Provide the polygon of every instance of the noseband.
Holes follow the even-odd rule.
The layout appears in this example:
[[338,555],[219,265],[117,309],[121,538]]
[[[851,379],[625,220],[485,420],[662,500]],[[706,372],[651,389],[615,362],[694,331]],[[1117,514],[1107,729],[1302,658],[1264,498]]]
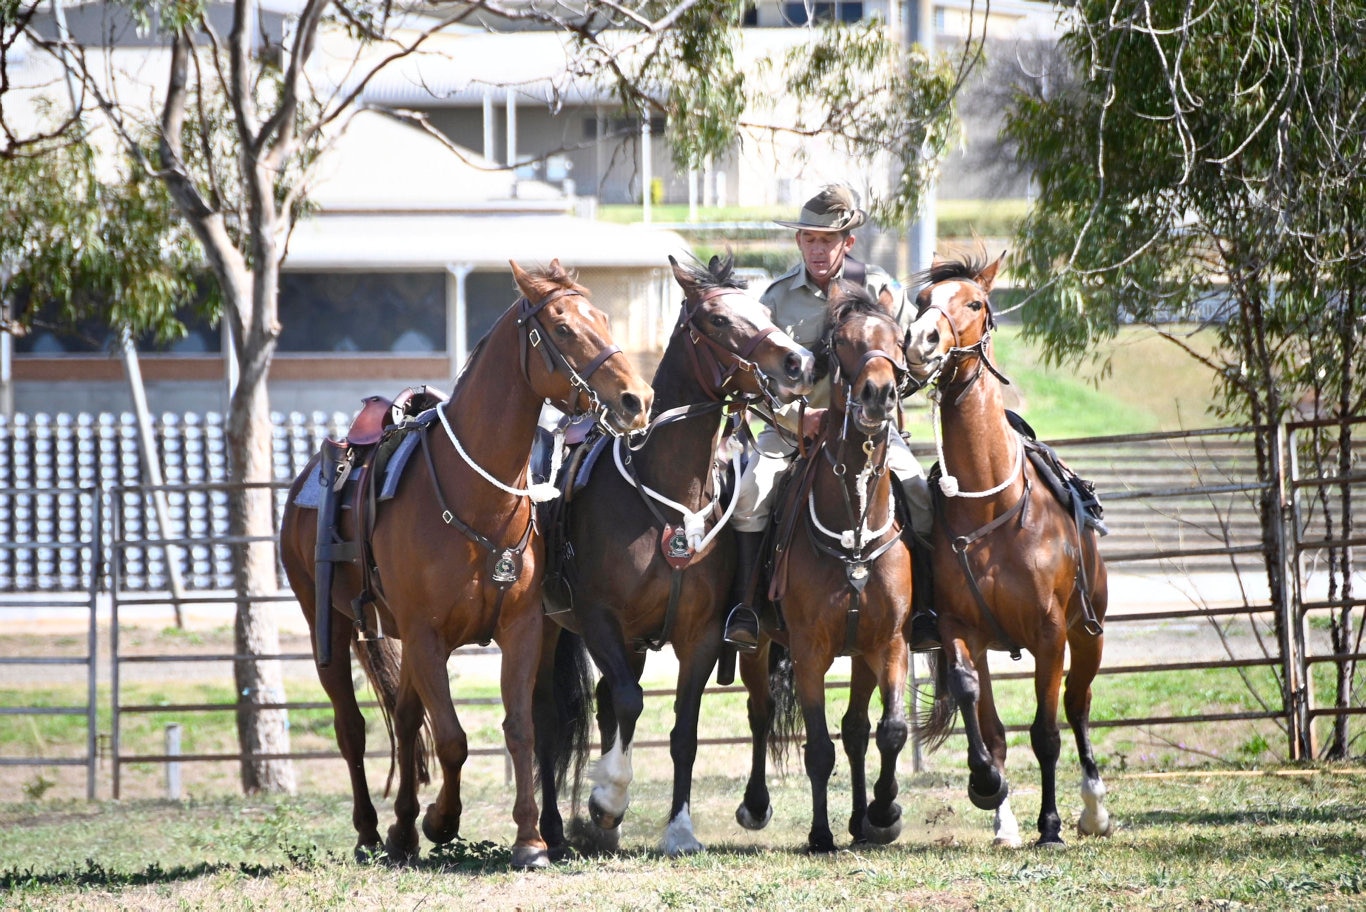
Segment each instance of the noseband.
[[953,338],[953,346],[944,354],[940,368],[919,385],[923,387],[938,381],[948,367],[952,366],[952,371],[940,386],[947,386],[956,383],[962,358],[974,354],[978,359],[978,368],[965,382],[963,391],[958,396],[964,395],[980,375],[983,366],[1005,385],[1010,385],[1010,381],[992,362],[986,350],[996,325],[989,299],[984,302],[985,312],[985,325],[981,336],[976,343],[968,346],[961,346],[959,331],[952,317],[942,304],[931,303],[920,311],[917,319],[932,311],[940,314],[948,324]]
[[[778,330],[776,326],[769,326],[756,333],[740,351],[734,351],[715,341],[699,329],[693,322],[704,304],[727,294],[740,293],[736,288],[713,288],[706,290],[692,305],[685,297],[675,333],[687,331],[693,344],[688,348],[695,376],[711,397],[718,400],[725,396],[730,381],[741,371],[756,374],[766,397],[772,400],[768,377],[751,357],[760,344],[770,335]],[[705,349],[696,343],[704,343]]]
[[[529,385],[528,348],[535,348],[542,356],[547,372],[552,374],[561,369],[567,374],[571,387],[587,396],[589,404],[585,412],[577,409],[577,396],[570,396],[571,421],[576,420],[586,413],[600,418],[606,409],[587,381],[611,356],[623,351],[617,345],[606,346],[585,368],[577,369],[555,345],[539,319],[539,313],[550,303],[564,296],[573,295],[583,297],[581,293],[572,289],[562,288],[551,292],[534,305],[524,296],[517,303],[517,325],[523,328],[520,350],[521,369]],[[601,425],[615,437],[618,433],[608,421],[599,421]]]

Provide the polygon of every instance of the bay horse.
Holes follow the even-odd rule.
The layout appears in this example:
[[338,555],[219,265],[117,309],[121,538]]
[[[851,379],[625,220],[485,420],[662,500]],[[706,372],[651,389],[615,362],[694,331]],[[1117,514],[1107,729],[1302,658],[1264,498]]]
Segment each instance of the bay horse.
[[[749,439],[749,406],[757,401],[773,408],[811,391],[814,357],[773,324],[767,311],[733,273],[733,261],[713,257],[707,267],[682,265],[670,257],[673,273],[684,293],[679,318],[653,378],[656,412],[641,442],[610,441],[582,489],[576,492],[565,521],[564,550],[571,555],[564,588],[548,582],[544,592],[551,617],[582,638],[601,673],[596,696],[602,753],[593,768],[589,810],[599,844],[614,844],[629,802],[634,734],[644,704],[640,680],[648,650],[671,644],[679,662],[671,746],[674,774],[672,804],[660,848],[670,856],[701,851],[690,817],[690,798],[702,693],[722,647],[722,628],[735,567],[733,533],[728,523],[736,495],[717,471],[717,451],[727,453],[738,480],[740,451]],[[559,740],[555,757],[542,758],[543,812],[554,808],[551,762],[559,762],[570,745]]]
[[1060,751],[1058,703],[1066,650],[1071,652],[1063,702],[1082,766],[1080,835],[1110,835],[1111,822],[1088,730],[1092,682],[1101,664],[1108,582],[1095,531],[1053,497],[1026,451],[1027,438],[1013,429],[1001,398],[1004,378],[992,361],[991,332],[995,325],[989,297],[1003,257],[991,263],[970,258],[934,262],[916,299],[920,314],[909,329],[906,348],[909,370],[918,383],[935,382],[932,398],[940,412],[940,481],[930,480],[936,500],[932,563],[942,647],[936,658],[934,698],[924,734],[932,748],[945,740],[956,715],[961,712],[968,742],[969,798],[979,808],[995,811],[995,842],[1002,845],[1020,845],[1019,829],[1008,799],[1005,731],[996,711],[987,650],[1029,651],[1034,659],[1035,717],[1030,729],[1031,744],[1042,771],[1038,846],[1062,846],[1061,826],[1056,804],[1056,766]]
[[[401,475],[392,499],[378,501],[365,549],[376,577],[374,621],[384,637],[402,640],[401,661],[394,681],[397,650],[356,649],[384,705],[399,778],[394,817],[383,847],[389,859],[404,862],[416,858],[420,732],[425,712],[444,782],[424,818],[423,831],[433,843],[446,843],[458,836],[461,811],[460,774],[469,749],[451,700],[446,660],[458,646],[493,640],[502,650],[500,682],[505,715],[503,727],[515,779],[513,867],[548,865],[547,847],[538,830],[533,777],[533,688],[542,642],[541,586],[544,560],[527,482],[532,441],[545,400],[572,414],[592,412],[616,433],[644,427],[653,393],[612,339],[606,316],[589,302],[588,293],[555,259],[547,269],[528,272],[510,263],[521,298],[499,319],[469,357],[449,399],[420,431],[423,455]],[[319,663],[319,677],[333,705],[338,743],[351,777],[358,856],[379,850],[380,842],[364,771],[365,723],[358,708],[350,668],[351,624],[331,624],[331,662]],[[290,584],[315,635],[315,657],[327,647],[316,638],[320,618],[315,617],[317,513],[296,503],[299,492],[319,464],[316,456],[291,487],[280,533],[280,551]],[[338,562],[331,592],[331,609],[355,620],[352,604],[367,588],[362,566]],[[339,528],[346,541],[366,537],[352,510],[340,512]]]
[[[776,554],[769,595],[780,607],[780,619],[765,611],[758,651],[741,657],[740,671],[749,695],[748,712],[753,743],[751,772],[736,819],[749,830],[765,827],[772,813],[765,777],[765,757],[771,740],[778,757],[804,721],[806,733],[805,766],[812,790],[812,819],[807,848],[816,853],[836,850],[828,814],[828,784],[835,765],[835,748],[826,723],[825,678],[837,655],[853,656],[849,703],[840,727],[849,766],[853,806],[847,829],[855,842],[890,843],[901,833],[901,810],[897,803],[896,762],[909,734],[904,698],[909,652],[905,631],[910,619],[912,584],[911,552],[893,503],[895,479],[886,464],[889,435],[898,433],[899,404],[906,385],[902,327],[862,288],[841,282],[831,300],[831,312],[821,349],[831,375],[832,399],[812,448],[792,468],[774,539]],[[875,734],[881,762],[871,804],[867,799],[865,761],[870,732],[869,705],[874,689],[879,691],[883,710]],[[770,679],[770,655],[775,640],[791,656]]]

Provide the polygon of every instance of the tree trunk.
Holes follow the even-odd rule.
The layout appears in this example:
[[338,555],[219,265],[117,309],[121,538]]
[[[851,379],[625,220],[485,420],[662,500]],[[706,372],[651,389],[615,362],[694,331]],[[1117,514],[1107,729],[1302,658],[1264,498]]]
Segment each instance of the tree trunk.
[[[288,715],[284,709],[260,709],[261,705],[286,702],[281,663],[275,659],[262,660],[251,657],[279,655],[278,629],[272,603],[260,599],[278,591],[276,581],[273,513],[269,488],[234,488],[230,495],[230,532],[234,539],[257,539],[234,547],[234,578],[238,601],[235,624],[235,651],[234,674],[238,698],[237,721],[240,747],[243,752],[241,775],[244,792],[292,792],[296,783],[290,760],[267,758],[262,755],[289,753]],[[271,433],[268,399],[263,379],[249,387],[243,382],[234,393],[228,423],[230,477],[234,484],[271,481]]]

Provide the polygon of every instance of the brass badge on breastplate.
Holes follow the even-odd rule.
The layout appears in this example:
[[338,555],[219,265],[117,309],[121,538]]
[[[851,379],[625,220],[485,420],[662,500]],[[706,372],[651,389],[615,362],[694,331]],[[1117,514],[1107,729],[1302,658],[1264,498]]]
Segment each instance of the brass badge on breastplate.
[[500,584],[506,584],[514,582],[518,579],[520,568],[517,554],[510,550],[505,550],[494,560],[491,577],[494,582]]
[[687,537],[685,530],[682,525],[675,527],[666,523],[661,538],[661,548],[663,555],[671,566],[680,569],[686,567],[691,561],[695,553]]

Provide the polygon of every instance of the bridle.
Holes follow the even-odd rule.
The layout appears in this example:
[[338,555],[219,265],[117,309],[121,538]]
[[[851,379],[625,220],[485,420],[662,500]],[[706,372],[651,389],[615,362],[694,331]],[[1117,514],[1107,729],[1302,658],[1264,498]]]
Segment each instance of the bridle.
[[621,353],[621,347],[614,345],[605,346],[584,368],[576,368],[554,343],[538,317],[540,313],[549,303],[569,295],[584,297],[582,293],[573,289],[561,288],[553,291],[533,305],[525,296],[517,301],[517,325],[522,328],[520,340],[520,359],[522,372],[527,382],[531,383],[528,364],[528,351],[535,348],[541,355],[547,372],[552,374],[562,369],[569,379],[572,390],[587,396],[588,404],[586,409],[578,409],[579,396],[571,393],[566,410],[572,424],[590,413],[611,436],[622,436],[606,418],[607,408],[587,381],[612,356]]
[[[841,439],[848,439],[850,406],[853,396],[853,388],[871,363],[878,360],[887,360],[894,372],[897,405],[896,422],[898,429],[903,423],[902,399],[907,393],[911,379],[903,349],[900,359],[882,349],[868,349],[862,356],[855,370],[848,372],[835,352],[833,337],[843,323],[832,329],[826,341],[831,371],[830,376],[832,387],[842,385],[845,405]],[[892,421],[889,416],[882,423],[881,433],[886,433]],[[900,330],[900,326],[889,316],[884,318]],[[849,380],[841,385],[843,376],[848,376]],[[881,318],[879,314],[870,314],[871,318]]]
[[686,297],[682,303],[680,317],[674,333],[688,332],[693,344],[688,347],[695,376],[711,398],[721,400],[733,391],[727,389],[732,380],[742,372],[755,375],[762,395],[770,406],[777,408],[779,404],[771,389],[772,381],[752,357],[760,344],[779,328],[772,325],[760,330],[738,351],[734,351],[711,338],[696,325],[695,321],[704,304],[725,295],[740,293],[739,289],[726,287],[708,289],[691,303]]
[[[976,342],[967,346],[962,346],[960,332],[953,319],[943,305],[932,302],[918,310],[917,321],[930,311],[939,313],[948,324],[953,340],[953,345],[941,358],[938,368],[928,377],[917,385],[919,389],[936,383],[941,389],[958,383],[958,375],[963,359],[969,356],[977,356],[977,370],[963,382],[963,388],[958,395],[959,400],[978,378],[984,366],[1005,385],[1010,385],[1010,381],[992,362],[986,350],[996,323],[988,296],[983,303],[985,311],[983,332]],[[951,367],[951,372],[944,378],[945,371]],[[950,281],[971,281],[967,279],[953,279]]]

